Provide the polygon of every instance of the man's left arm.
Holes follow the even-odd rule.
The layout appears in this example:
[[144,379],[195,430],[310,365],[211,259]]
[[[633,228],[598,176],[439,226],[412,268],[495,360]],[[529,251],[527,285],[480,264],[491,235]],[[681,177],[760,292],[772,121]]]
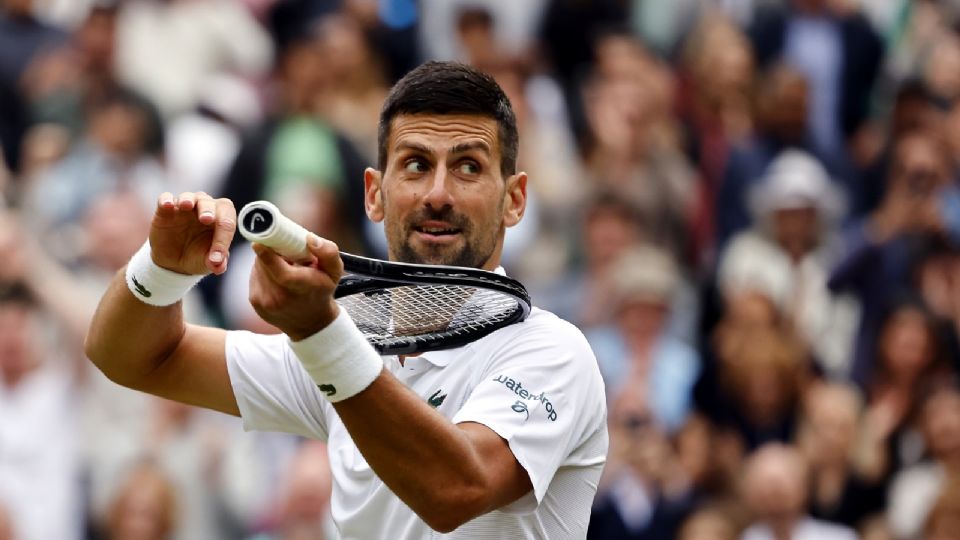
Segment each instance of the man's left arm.
[[432,528],[441,532],[450,532],[469,520],[509,504],[532,490],[530,477],[514,456],[507,442],[487,426],[472,422],[454,424],[406,387],[386,370],[368,388],[354,396],[334,404],[337,413],[367,462],[385,484]]

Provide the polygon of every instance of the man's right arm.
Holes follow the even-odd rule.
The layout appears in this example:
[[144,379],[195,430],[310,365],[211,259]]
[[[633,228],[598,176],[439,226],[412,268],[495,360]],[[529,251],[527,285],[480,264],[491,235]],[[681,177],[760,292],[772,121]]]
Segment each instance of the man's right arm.
[[[137,298],[126,285],[124,268],[114,278],[97,309],[85,341],[85,353],[108,378],[122,385],[170,399],[237,415],[239,411],[227,371],[225,349],[226,331],[184,324],[181,302],[161,307],[146,304]],[[185,275],[222,274],[226,269],[229,246],[235,230],[236,213],[231,202],[225,199],[215,200],[204,194],[186,193],[177,198],[166,192],[160,198],[150,231],[151,259],[160,267]]]
[[85,342],[85,353],[109,379],[121,385],[169,399],[240,416],[227,371],[225,353],[225,330],[184,324],[181,303],[163,307],[149,306],[138,299],[128,290],[122,269],[115,277],[97,309]]

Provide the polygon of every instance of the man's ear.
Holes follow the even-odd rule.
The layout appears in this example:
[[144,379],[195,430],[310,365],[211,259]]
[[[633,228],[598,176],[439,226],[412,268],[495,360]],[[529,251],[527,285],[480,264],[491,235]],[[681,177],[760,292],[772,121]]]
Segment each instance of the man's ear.
[[503,223],[505,227],[511,227],[519,223],[523,216],[526,208],[527,194],[526,190],[528,178],[526,172],[520,172],[507,178],[504,199]]
[[364,170],[365,196],[365,212],[369,219],[374,222],[381,222],[384,218],[384,214],[382,194],[382,173],[375,169],[369,167]]

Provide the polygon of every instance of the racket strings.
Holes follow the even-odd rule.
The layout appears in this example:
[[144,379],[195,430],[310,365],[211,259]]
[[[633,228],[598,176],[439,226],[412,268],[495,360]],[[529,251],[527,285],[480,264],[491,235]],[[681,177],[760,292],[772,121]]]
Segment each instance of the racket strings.
[[509,295],[492,290],[456,285],[434,285],[402,286],[342,297],[338,300],[372,344],[387,346],[396,341],[419,337],[453,336],[492,327],[511,317],[518,308],[518,301]]

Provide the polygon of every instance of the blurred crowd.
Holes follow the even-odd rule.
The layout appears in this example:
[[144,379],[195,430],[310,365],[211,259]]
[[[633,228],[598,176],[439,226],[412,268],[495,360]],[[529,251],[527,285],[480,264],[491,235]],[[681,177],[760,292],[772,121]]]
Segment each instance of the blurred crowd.
[[[960,540],[960,8],[951,0],[0,0],[0,540],[317,539],[336,536],[328,515],[330,476],[324,444],[272,433],[244,433],[237,419],[146,396],[112,384],[83,358],[82,340],[100,294],[146,237],[156,197],[162,192],[204,191],[243,203],[264,198],[346,251],[384,257],[383,232],[363,216],[361,171],[377,162],[377,114],[391,83],[425,59],[457,59],[493,74],[512,100],[521,134],[519,166],[530,174],[527,216],[507,237],[503,265],[530,288],[535,303],[579,325],[593,347],[607,386],[611,451],[591,518],[589,539],[753,540],[772,539]],[[226,276],[205,279],[184,303],[189,321],[273,333],[246,302],[252,250],[237,240]]]

